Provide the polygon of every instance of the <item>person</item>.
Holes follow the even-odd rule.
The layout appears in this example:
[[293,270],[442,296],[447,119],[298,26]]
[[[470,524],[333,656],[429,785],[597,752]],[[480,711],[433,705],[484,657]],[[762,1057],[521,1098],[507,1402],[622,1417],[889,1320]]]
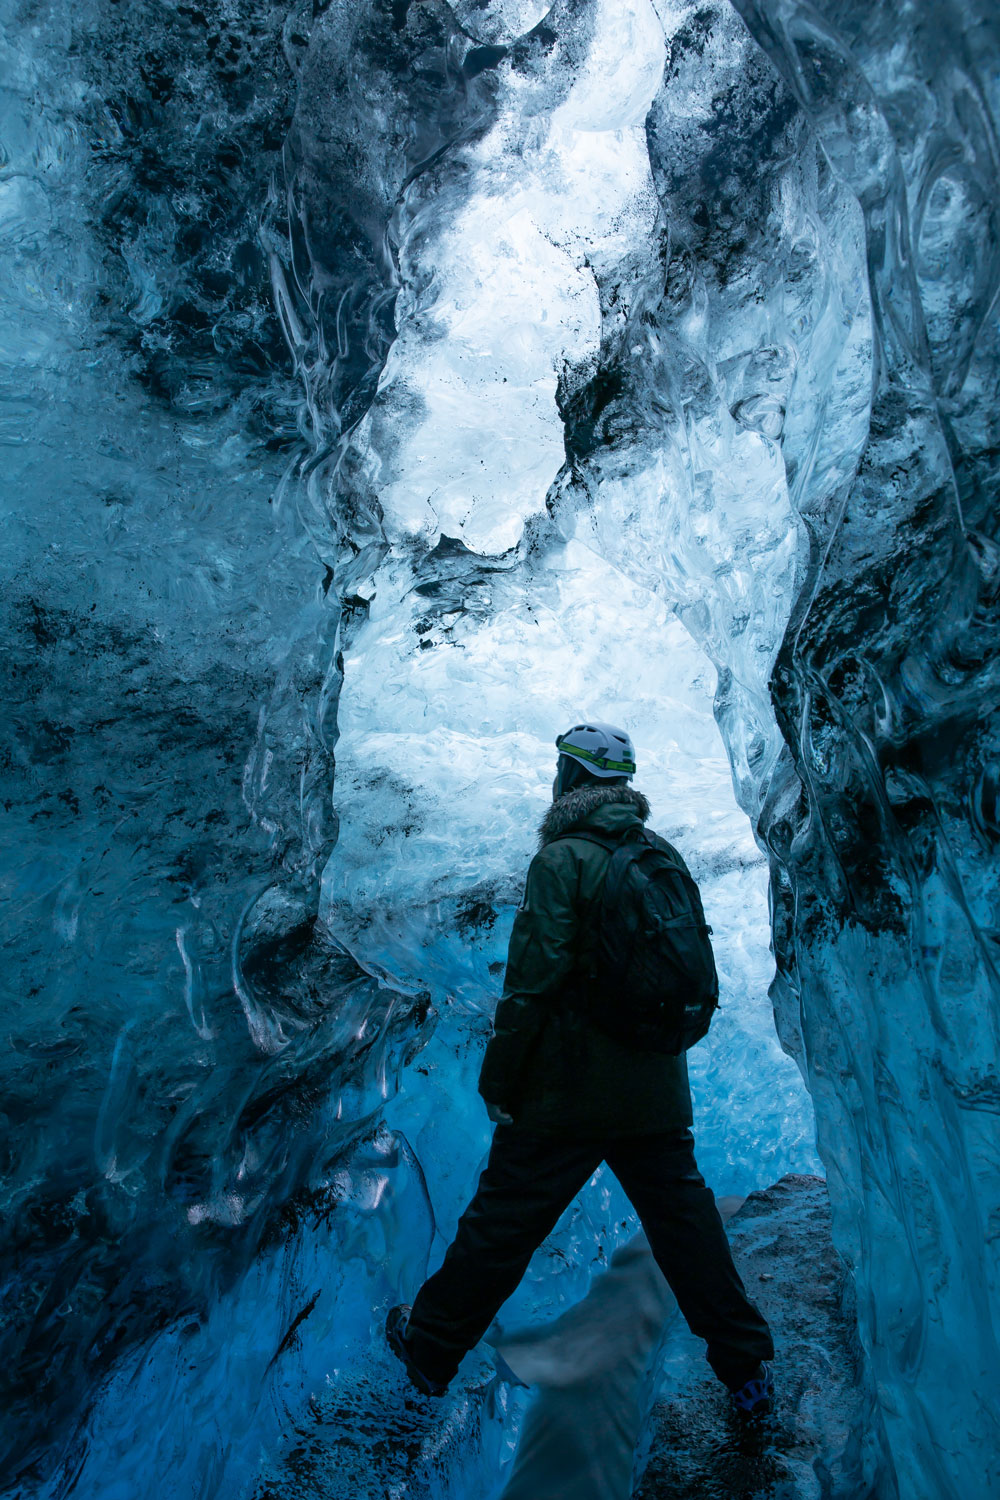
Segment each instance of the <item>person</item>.
[[636,769],[633,745],[626,731],[589,720],[560,735],[552,802],[540,826],[540,848],[532,861],[511,934],[504,986],[481,1070],[479,1088],[496,1128],[486,1167],[441,1267],[421,1287],[412,1304],[390,1309],[385,1334],[416,1387],[426,1395],[443,1395],[466,1352],[479,1341],[527,1269],[531,1256],[602,1162],[610,1167],[635,1208],[655,1257],[692,1331],[706,1341],[708,1362],[731,1393],[736,1414],[753,1419],[772,1410],[774,1348],[767,1323],[748,1297],[734,1264],[715,1198],[696,1168],[686,1058],[631,1047],[588,1017],[581,982],[591,972],[602,886],[611,852],[580,834],[596,834],[606,841],[641,837],[650,809],[646,798],[629,784]]

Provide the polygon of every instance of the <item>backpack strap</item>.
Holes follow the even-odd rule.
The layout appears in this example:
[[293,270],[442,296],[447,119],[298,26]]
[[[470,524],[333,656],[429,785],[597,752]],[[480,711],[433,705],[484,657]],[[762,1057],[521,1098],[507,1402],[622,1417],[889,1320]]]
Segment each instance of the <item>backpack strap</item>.
[[634,838],[629,835],[618,837],[609,836],[583,830],[569,830],[555,836],[547,841],[546,847],[550,843],[572,838],[581,839],[594,844],[613,854],[617,850],[630,844],[649,843],[644,829]]
[[565,839],[576,838],[593,844],[605,850],[610,856],[605,871],[604,879],[597,901],[595,916],[602,911],[610,880],[614,889],[623,876],[625,870],[639,859],[645,849],[654,846],[643,828],[637,836],[625,835],[617,838],[588,831],[568,831],[551,839],[549,843]]
[[[616,873],[620,878],[626,868],[639,858],[644,850],[653,845],[644,828],[637,833],[616,837],[585,830],[569,830],[554,837],[549,843],[576,838],[600,847],[610,856],[605,870],[604,877],[596,903],[594,918],[599,921],[603,910],[609,881]],[[586,1015],[592,1008],[591,988],[596,978],[596,970],[592,963],[590,971],[577,973],[573,993],[565,997],[565,1005]]]
[[635,837],[629,834],[619,837],[615,837],[582,830],[576,831],[569,830],[548,842],[576,838],[591,843],[605,850],[610,855],[598,905],[598,910],[602,906],[610,878],[615,874],[620,879],[626,869],[639,859],[644,850],[656,846],[643,828]]

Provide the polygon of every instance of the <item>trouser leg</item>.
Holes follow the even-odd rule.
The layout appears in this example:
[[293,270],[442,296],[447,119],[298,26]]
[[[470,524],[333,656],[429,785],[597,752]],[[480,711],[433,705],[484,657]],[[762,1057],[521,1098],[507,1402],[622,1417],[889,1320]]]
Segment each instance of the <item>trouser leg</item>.
[[601,1162],[601,1146],[520,1133],[516,1126],[500,1126],[495,1131],[491,1151],[474,1197],[459,1223],[456,1235],[440,1269],[425,1282],[414,1301],[407,1331],[407,1345],[418,1368],[433,1380],[450,1381],[465,1353],[479,1341],[505,1300],[514,1292],[526,1270],[532,1255]]
[[633,1138],[613,1142],[606,1159],[638,1213],[651,1248],[693,1333],[707,1341],[707,1358],[716,1375],[732,1389],[742,1384],[761,1360],[773,1359],[774,1351],[768,1324],[748,1297],[733,1261],[727,1236],[712,1193],[697,1170],[690,1130]]

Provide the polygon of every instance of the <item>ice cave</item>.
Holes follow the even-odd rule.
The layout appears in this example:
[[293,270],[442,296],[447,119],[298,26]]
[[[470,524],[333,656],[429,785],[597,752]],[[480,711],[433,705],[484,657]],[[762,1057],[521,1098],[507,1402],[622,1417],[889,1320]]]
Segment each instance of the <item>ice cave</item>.
[[[1000,1495],[1000,536],[1000,9],[990,0],[4,0],[0,84],[0,441],[3,447],[3,1027],[0,1493],[9,1500],[766,1500],[986,1500]],[[445,1400],[421,1405],[383,1341],[383,1319],[439,1262],[485,1159],[492,1128],[475,1088],[522,884],[551,791],[556,735],[583,712],[627,727],[656,828],[685,852],[712,924],[723,999],[717,1021],[689,1057],[700,1168],[734,1213],[731,1239],[776,1319],[778,1411],[756,1446],[733,1436],[614,1176],[600,1169],[546,1239],[489,1341],[470,1354]]]

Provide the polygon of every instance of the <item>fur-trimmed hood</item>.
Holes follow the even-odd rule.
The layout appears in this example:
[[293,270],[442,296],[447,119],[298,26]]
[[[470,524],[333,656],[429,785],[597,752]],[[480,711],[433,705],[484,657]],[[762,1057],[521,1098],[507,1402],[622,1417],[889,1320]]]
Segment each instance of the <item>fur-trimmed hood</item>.
[[543,847],[585,821],[600,808],[607,805],[619,805],[629,808],[644,824],[650,816],[650,806],[644,795],[628,785],[589,785],[576,788],[551,804],[539,827],[539,846]]

